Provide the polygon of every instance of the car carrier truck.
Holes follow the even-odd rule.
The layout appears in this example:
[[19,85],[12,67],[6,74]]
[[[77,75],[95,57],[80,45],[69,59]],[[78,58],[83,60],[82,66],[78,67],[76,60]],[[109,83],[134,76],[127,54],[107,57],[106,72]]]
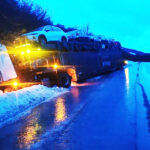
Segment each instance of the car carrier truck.
[[[79,82],[92,77],[97,76],[105,72],[109,72],[118,69],[122,68],[124,64],[124,60],[122,56],[122,52],[120,43],[118,42],[103,40],[105,41],[94,41],[87,37],[79,37],[75,39],[71,39],[65,44],[60,42],[56,43],[47,43],[43,48],[38,44],[33,43],[30,41],[26,40],[26,42],[15,42],[15,46],[11,46],[8,50],[9,56],[12,62],[12,66],[16,72],[17,78],[23,86],[21,87],[37,84],[51,85],[56,85],[60,87],[68,87],[71,85],[71,81]],[[4,71],[9,72],[9,68]],[[12,78],[16,78],[16,76],[12,76]],[[16,85],[18,83],[13,83],[15,84],[10,86]],[[3,82],[1,81],[2,85]]]

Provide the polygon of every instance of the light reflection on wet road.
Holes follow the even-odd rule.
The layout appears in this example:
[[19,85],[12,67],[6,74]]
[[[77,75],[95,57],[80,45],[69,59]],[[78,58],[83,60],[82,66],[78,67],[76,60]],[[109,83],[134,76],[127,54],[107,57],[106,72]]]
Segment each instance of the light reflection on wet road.
[[129,88],[129,68],[125,68],[125,72],[126,82],[126,87]]
[[[50,131],[57,127],[62,126],[62,124],[68,121],[75,116],[78,111],[86,104],[89,99],[88,98],[88,94],[91,95],[91,90],[94,91],[95,87],[95,85],[102,85],[107,79],[107,77],[103,77],[101,80],[97,80],[88,82],[81,84],[79,84],[73,83],[72,87],[70,90],[70,92],[52,100],[52,101],[42,104],[34,109],[32,111],[28,116],[23,117],[18,121],[14,123],[0,129],[0,142],[1,150],[7,150],[20,149],[30,149],[32,144],[38,141],[40,141],[41,135],[45,133],[46,131]],[[110,75],[105,75],[108,76]]]
[[19,148],[21,148],[21,149],[25,147],[28,149],[30,148],[30,144],[34,143],[33,142],[33,140],[37,140],[38,142],[38,139],[37,134],[41,132],[42,128],[41,124],[40,126],[37,120],[37,118],[34,118],[28,122],[27,126],[23,128],[23,132],[22,130],[18,137]]
[[[130,72],[131,67],[133,71],[132,65],[122,70],[109,74],[103,76],[99,79],[95,80],[91,80],[85,83],[81,84],[77,84],[73,83],[72,87],[70,90],[70,92],[56,98],[49,102],[42,104],[34,109],[32,111],[28,116],[23,117],[15,123],[9,125],[0,129],[0,150],[27,149],[42,149],[47,150],[51,149],[56,150],[65,150],[69,149],[73,150],[88,149],[99,149],[102,145],[107,150],[112,146],[111,150],[112,149],[118,150],[117,147],[113,147],[112,144],[114,142],[118,142],[118,138],[123,140],[119,143],[122,147],[122,150],[127,148],[125,145],[128,141],[128,150],[135,148],[134,139],[134,115],[135,106],[134,101],[134,90],[129,91],[134,87],[136,76],[136,66],[131,77]],[[109,140],[110,145],[103,144],[104,140]],[[116,131],[120,130],[120,126],[124,130],[121,134]],[[33,144],[42,141],[38,146]],[[56,133],[59,131],[56,135],[53,129],[57,129]],[[116,135],[118,137],[113,137]]]
[[61,122],[65,121],[67,117],[66,110],[64,102],[64,99],[62,98],[58,98],[56,102],[55,109],[56,107],[55,114],[55,120],[56,124]]

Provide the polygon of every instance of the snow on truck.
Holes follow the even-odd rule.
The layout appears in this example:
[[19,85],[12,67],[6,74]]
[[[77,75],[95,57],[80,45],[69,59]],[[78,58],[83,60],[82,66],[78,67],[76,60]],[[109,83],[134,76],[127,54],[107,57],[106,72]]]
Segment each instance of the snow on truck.
[[17,84],[17,75],[12,62],[8,54],[5,46],[1,44],[0,45],[0,88],[1,90],[5,90],[6,86],[7,88],[10,87],[16,88]]
[[[69,39],[66,43],[62,42],[48,43],[48,41],[45,45],[41,45],[32,41],[25,39],[22,37],[16,42],[14,47],[8,48],[8,52],[7,57],[10,58],[6,60],[5,64],[1,65],[1,75],[2,77],[8,74],[11,69],[14,73],[11,77],[14,82],[10,80],[12,84],[7,84],[6,86],[13,87],[17,88],[17,86],[23,87],[32,85],[37,84],[51,85],[56,85],[60,87],[68,87],[71,85],[71,81],[79,82],[91,77],[99,75],[105,72],[112,71],[121,68],[124,64],[124,60],[122,56],[121,46],[119,42],[105,40],[97,41],[99,40],[94,40],[88,37],[80,37]],[[2,66],[7,66],[7,62],[9,67],[4,70]],[[1,79],[1,85],[3,85],[5,79]],[[15,82],[17,78],[20,83]],[[5,86],[0,87],[3,90]],[[6,79],[9,81],[10,78]],[[25,40],[20,40],[22,38]],[[5,75],[2,73],[5,72]]]

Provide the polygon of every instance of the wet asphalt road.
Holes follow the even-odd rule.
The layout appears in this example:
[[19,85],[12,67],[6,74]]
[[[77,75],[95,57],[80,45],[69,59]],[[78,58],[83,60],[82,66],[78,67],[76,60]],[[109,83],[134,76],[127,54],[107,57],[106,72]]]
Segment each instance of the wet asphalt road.
[[[18,150],[22,149],[47,150],[111,150],[150,150],[150,144],[145,141],[150,141],[150,137],[146,117],[140,117],[141,113],[146,116],[144,104],[144,91],[142,91],[142,85],[139,87],[139,63],[127,65],[124,69],[102,76],[99,78],[90,80],[82,84],[74,84],[68,93],[56,98],[49,102],[42,104],[34,109],[32,111],[29,115],[23,117],[18,121],[0,129],[0,150]],[[141,128],[145,128],[142,131]]]

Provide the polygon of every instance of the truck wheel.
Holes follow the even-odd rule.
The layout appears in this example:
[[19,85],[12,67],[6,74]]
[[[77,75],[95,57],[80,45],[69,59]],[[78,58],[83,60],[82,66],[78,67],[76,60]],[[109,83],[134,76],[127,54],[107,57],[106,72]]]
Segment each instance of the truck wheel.
[[42,46],[46,46],[47,42],[46,38],[44,37],[40,37],[39,40],[40,45]]
[[3,92],[6,93],[12,92],[14,90],[10,87],[8,87],[4,89]]
[[69,73],[64,72],[60,72],[59,74],[58,72],[58,86],[60,87],[69,88],[71,84],[71,77],[67,74]]

